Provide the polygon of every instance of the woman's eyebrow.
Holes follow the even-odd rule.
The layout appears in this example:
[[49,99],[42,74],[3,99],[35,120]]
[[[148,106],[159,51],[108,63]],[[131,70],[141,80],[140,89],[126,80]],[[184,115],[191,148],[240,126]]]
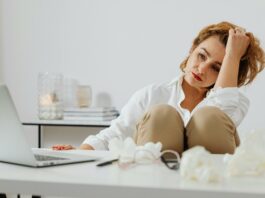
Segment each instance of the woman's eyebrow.
[[[211,57],[211,55],[206,49],[202,47],[201,49],[206,53],[208,57]],[[215,63],[221,66],[222,63],[221,63],[217,61],[215,61]]]

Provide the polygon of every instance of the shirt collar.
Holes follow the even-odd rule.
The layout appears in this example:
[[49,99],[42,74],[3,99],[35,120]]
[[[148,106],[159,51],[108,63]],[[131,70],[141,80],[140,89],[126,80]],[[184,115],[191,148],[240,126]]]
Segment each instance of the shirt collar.
[[175,85],[174,84],[178,86],[182,84],[184,76],[184,73],[183,72],[180,74],[171,81],[170,82],[169,84],[171,85]]

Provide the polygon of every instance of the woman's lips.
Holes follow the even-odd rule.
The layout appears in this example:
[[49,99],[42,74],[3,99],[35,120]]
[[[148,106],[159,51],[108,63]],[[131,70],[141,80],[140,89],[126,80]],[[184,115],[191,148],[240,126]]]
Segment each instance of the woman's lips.
[[199,81],[203,81],[202,80],[199,76],[192,72],[191,72],[194,78]]

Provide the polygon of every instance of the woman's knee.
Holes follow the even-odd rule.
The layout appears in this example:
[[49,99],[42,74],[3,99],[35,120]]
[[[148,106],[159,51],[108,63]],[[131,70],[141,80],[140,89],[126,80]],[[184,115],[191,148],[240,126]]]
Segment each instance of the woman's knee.
[[137,144],[144,144],[149,141],[155,142],[160,141],[163,145],[163,149],[173,149],[178,151],[182,151],[183,143],[183,137],[184,125],[180,115],[175,108],[169,105],[165,104],[158,104],[149,109],[149,110],[138,123],[136,132],[135,139]]
[[236,135],[236,128],[234,124],[230,118],[222,111],[218,107],[204,107],[196,111],[193,115],[190,121],[187,126],[188,147],[192,147],[197,145],[201,145],[207,147],[205,148],[214,153],[233,153],[235,148],[238,144]]
[[166,128],[170,127],[178,126],[178,128],[184,128],[184,124],[180,115],[177,110],[173,107],[167,104],[159,104],[154,106],[149,109],[138,123],[138,127],[141,125],[148,125],[149,128]]
[[174,107],[170,105],[166,104],[159,104],[152,106],[148,111],[148,112],[157,113],[155,114],[159,113],[163,115],[173,114],[178,113]]
[[219,126],[222,127],[230,127],[229,129],[233,131],[234,129],[235,131],[235,126],[231,119],[221,110],[219,108],[210,106],[209,106],[198,109],[192,116],[190,122],[194,122],[192,123],[195,124],[200,128],[209,128],[213,129]]

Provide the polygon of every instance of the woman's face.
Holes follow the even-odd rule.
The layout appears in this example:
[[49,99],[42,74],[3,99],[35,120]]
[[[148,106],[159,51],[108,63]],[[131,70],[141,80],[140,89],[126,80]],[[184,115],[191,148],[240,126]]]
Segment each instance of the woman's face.
[[191,53],[186,64],[185,70],[184,80],[191,86],[198,89],[206,89],[211,86],[216,82],[221,66],[225,53],[225,47],[219,40],[218,36],[212,36],[205,40],[196,47]]

